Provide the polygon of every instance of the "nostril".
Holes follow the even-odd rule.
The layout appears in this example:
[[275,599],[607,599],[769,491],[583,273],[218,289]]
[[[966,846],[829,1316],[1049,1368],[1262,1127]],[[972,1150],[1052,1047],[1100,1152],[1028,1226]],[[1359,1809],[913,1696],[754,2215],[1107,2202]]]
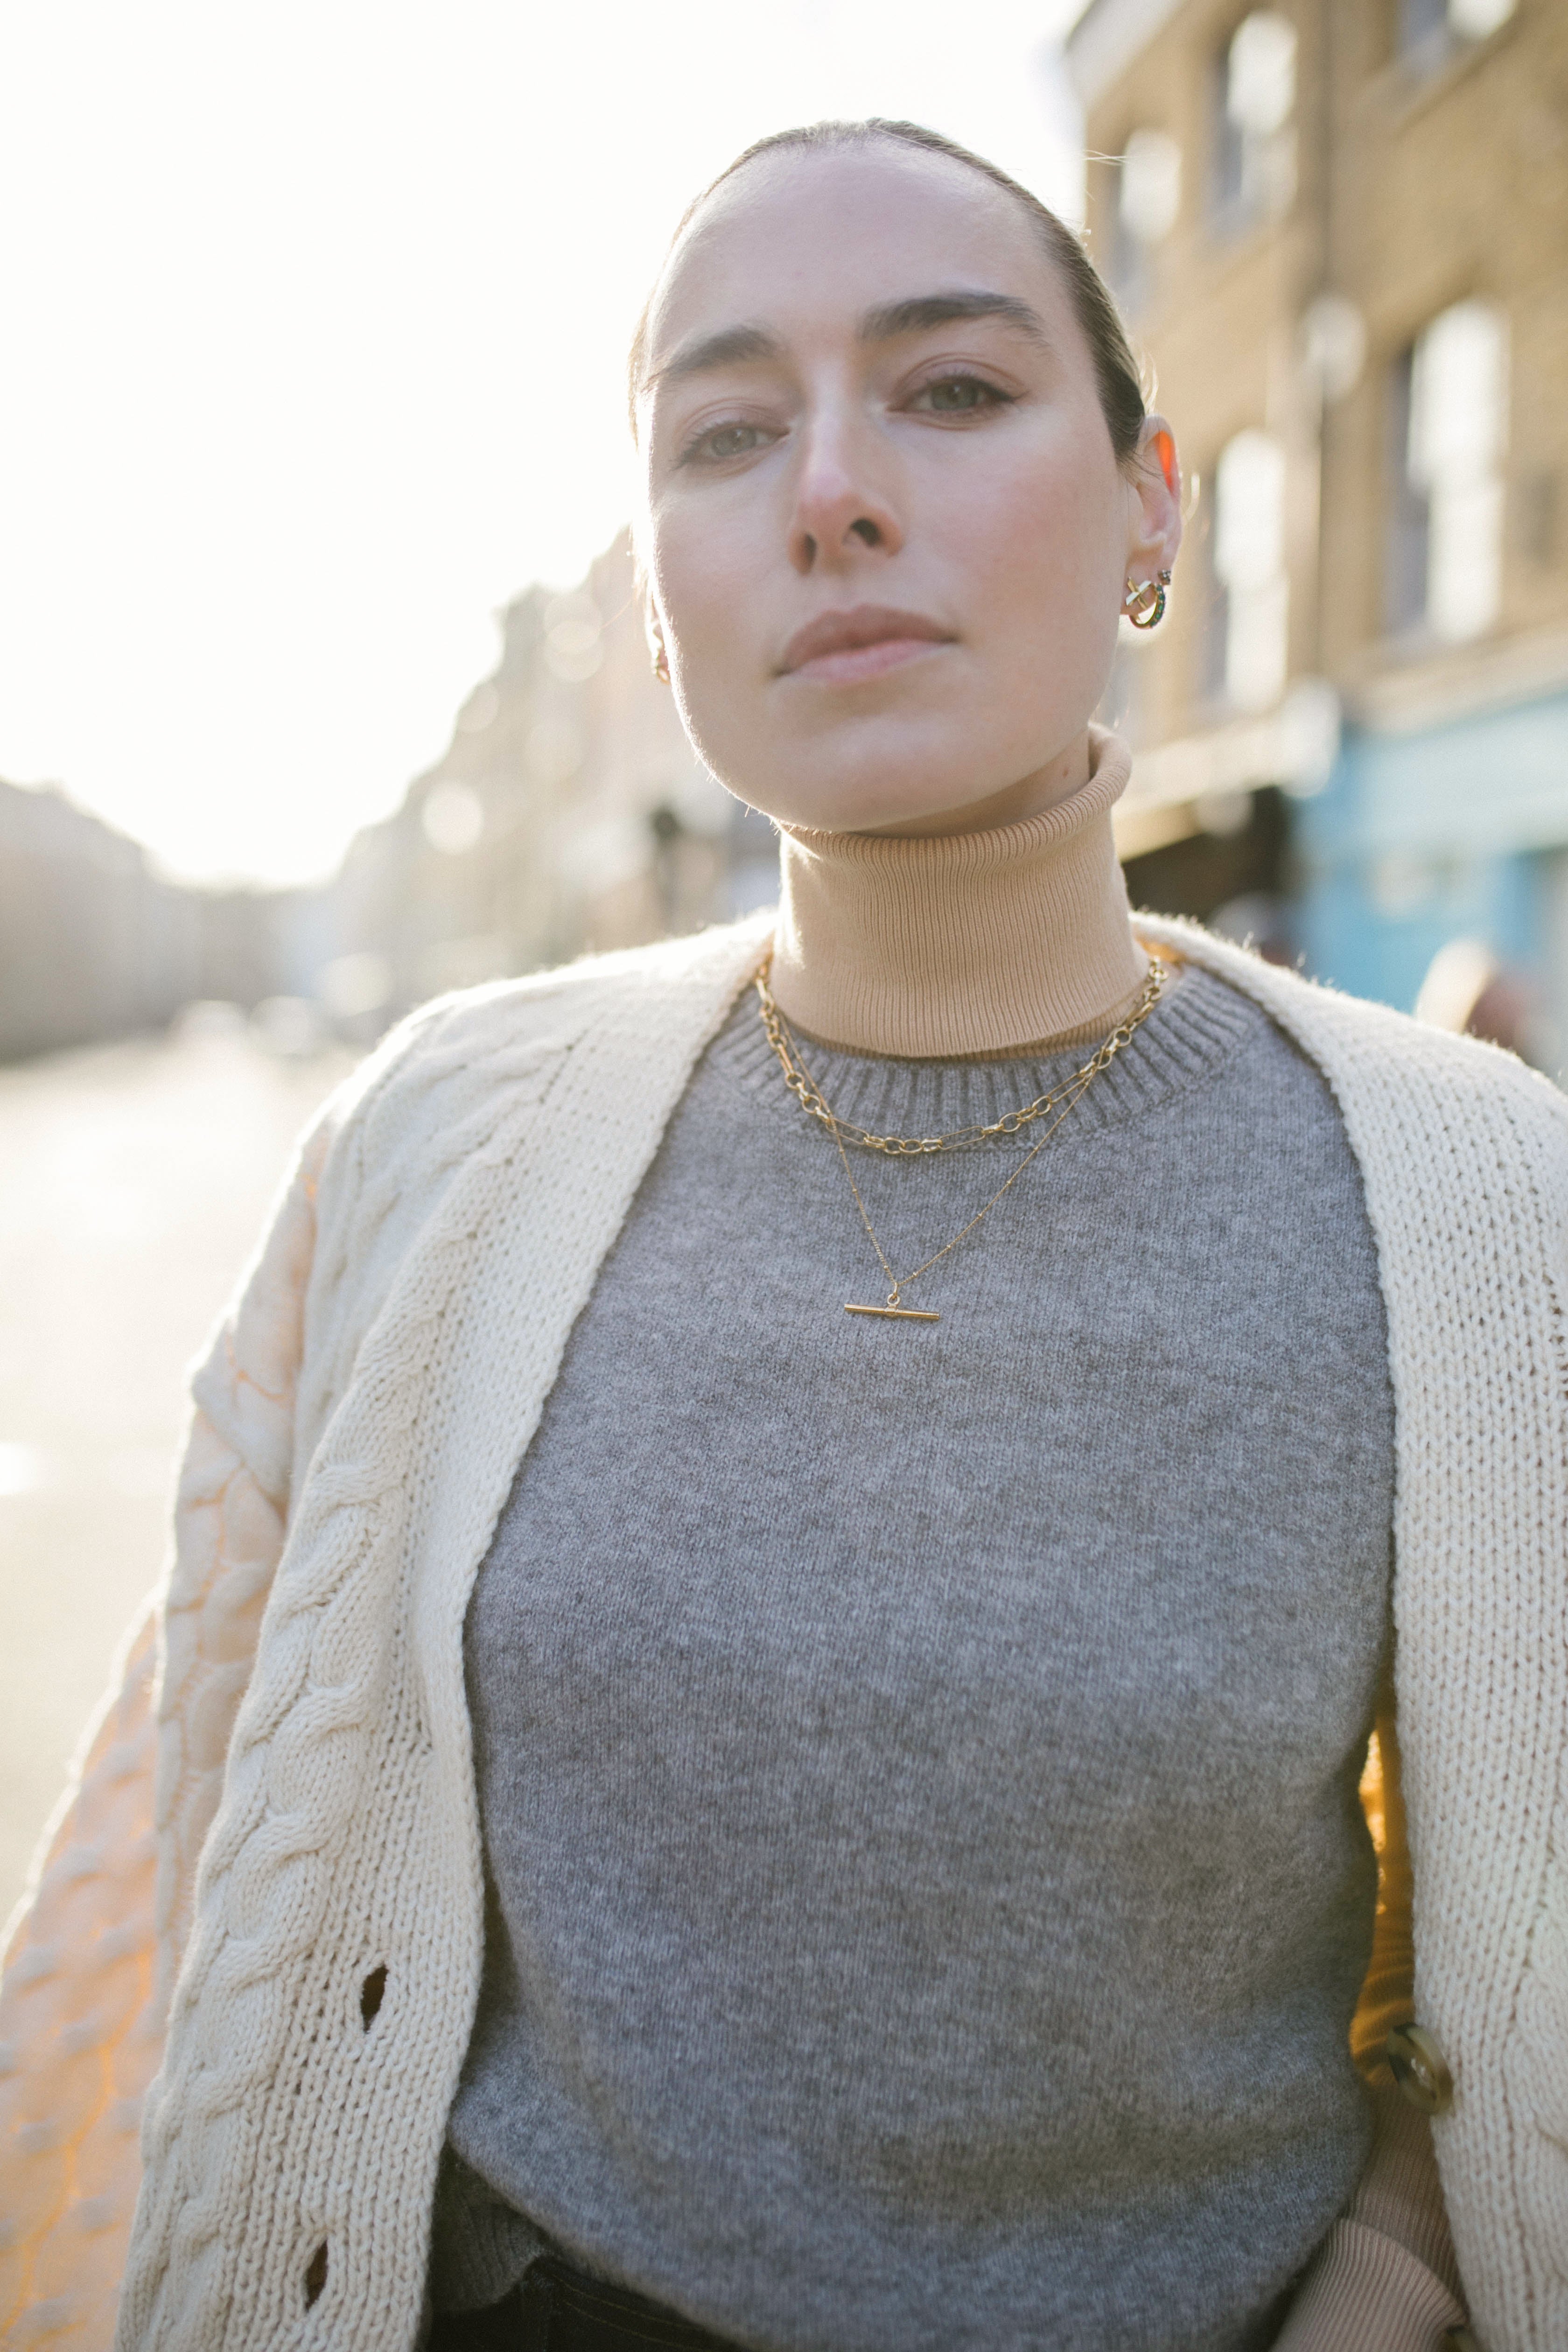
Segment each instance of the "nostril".
[[328,2257],[328,2245],[324,2242],[319,2246],[311,2259],[305,2274],[305,2296],[307,2308],[312,2306],[323,2291],[327,2277]]
[[875,547],[881,543],[882,534],[876,523],[868,518],[859,518],[851,527],[852,534],[858,536],[868,547]]
[[383,1965],[374,1969],[365,1979],[362,1987],[360,2005],[363,2025],[367,2031],[382,2006],[387,1975],[386,1966]]

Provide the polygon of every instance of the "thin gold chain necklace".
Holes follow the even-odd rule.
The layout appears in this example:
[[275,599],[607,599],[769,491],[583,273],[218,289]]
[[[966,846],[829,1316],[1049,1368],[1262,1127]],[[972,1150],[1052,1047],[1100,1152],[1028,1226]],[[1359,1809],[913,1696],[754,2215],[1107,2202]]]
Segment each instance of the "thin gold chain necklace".
[[[880,1136],[837,1118],[810,1075],[767,983],[773,956],[771,949],[754,977],[763,1024],[789,1088],[808,1113],[829,1129],[867,1234],[889,1287],[885,1306],[846,1303],[845,1311],[855,1315],[936,1322],[940,1312],[904,1307],[900,1294],[949,1254],[981,1223],[1044,1148],[1096,1076],[1110,1066],[1157,1003],[1167,982],[1166,969],[1158,958],[1151,958],[1149,977],[1135,1004],[1085,1064],[1058,1088],[986,1125],[967,1127],[933,1139]],[[1057,1115],[1001,1186],[953,1237],[924,1263],[902,1277],[897,1277],[877,1235],[848,1160],[845,1137],[864,1148],[896,1156],[924,1154],[964,1147],[1016,1133],[1053,1110]]]

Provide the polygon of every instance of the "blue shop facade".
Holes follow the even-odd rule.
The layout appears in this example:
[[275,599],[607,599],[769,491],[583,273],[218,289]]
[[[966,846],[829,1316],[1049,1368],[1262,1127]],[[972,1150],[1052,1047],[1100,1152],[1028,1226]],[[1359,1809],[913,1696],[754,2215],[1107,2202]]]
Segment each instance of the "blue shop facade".
[[1568,684],[1550,692],[1403,733],[1347,727],[1324,789],[1295,805],[1292,931],[1307,971],[1350,992],[1413,1011],[1437,953],[1458,939],[1480,942],[1532,1002],[1531,1057],[1557,1075],[1568,1055]]

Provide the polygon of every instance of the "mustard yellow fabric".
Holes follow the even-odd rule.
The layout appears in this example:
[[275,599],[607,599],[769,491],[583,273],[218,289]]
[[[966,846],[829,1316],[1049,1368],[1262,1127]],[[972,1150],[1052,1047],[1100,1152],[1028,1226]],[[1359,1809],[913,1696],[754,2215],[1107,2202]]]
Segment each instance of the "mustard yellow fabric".
[[1362,1802],[1378,1856],[1378,1897],[1372,1958],[1351,2031],[1351,2048],[1363,2074],[1375,2085],[1391,2080],[1384,2050],[1391,2029],[1414,2018],[1413,1876],[1408,1849],[1392,1686],[1385,1685],[1361,1786]]

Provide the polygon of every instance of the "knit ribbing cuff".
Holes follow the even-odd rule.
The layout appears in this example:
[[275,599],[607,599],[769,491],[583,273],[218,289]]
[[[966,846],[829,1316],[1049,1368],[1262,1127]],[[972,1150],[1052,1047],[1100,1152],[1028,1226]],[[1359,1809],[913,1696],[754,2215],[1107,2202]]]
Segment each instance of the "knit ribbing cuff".
[[501,2300],[521,2279],[530,2263],[548,2243],[525,2218],[511,2209],[460,2159],[449,2144],[444,2150],[437,2186],[428,2284],[434,2308],[440,2312],[481,2310]]
[[1464,2325],[1465,2312],[1445,2284],[1406,2248],[1361,2222],[1342,2219],[1332,2226],[1294,2300],[1274,2352],[1439,2352],[1446,2331]]

